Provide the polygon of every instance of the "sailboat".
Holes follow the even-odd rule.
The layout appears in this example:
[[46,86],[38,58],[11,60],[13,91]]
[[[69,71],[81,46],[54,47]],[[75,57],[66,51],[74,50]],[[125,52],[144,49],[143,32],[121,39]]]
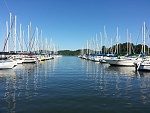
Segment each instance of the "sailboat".
[[118,57],[119,58],[111,59],[105,59],[105,61],[111,65],[116,66],[134,66],[134,64],[138,59],[139,61],[139,59],[135,57],[135,58],[130,57],[126,57],[122,58]]
[[17,67],[17,65],[16,61],[8,60],[0,60],[0,69],[11,69],[15,67],[16,65]]
[[22,60],[22,63],[36,63],[38,59],[37,58],[34,54],[28,54],[23,57],[22,58],[23,62]]
[[[138,57],[134,56],[128,57],[130,56],[126,56],[120,57],[120,56],[113,59],[106,59],[106,63],[107,61],[110,65],[121,66],[134,66],[135,65],[135,61],[136,62],[142,61],[142,59],[139,55]],[[117,29],[117,41],[118,39],[118,27]],[[117,43],[117,55],[118,53],[118,41]],[[127,40],[128,38],[128,29],[127,31]],[[128,45],[128,40],[127,42],[127,47]],[[128,51],[127,49],[127,53],[128,55]],[[145,27],[145,22],[144,25]],[[128,47],[127,48],[128,50]]]
[[135,67],[137,71],[150,71],[150,60],[148,59],[143,59],[141,62],[135,63]]
[[[11,34],[10,35],[10,30],[8,33],[8,23],[6,20],[6,31],[7,31],[5,40],[4,45],[3,52],[0,53],[0,54],[2,57],[1,58],[3,59],[0,59],[0,69],[11,69],[16,66],[17,66],[17,62],[13,60],[8,59],[9,54],[10,53],[6,52],[6,46],[8,50],[8,40]],[[11,30],[13,26],[13,22],[9,22],[12,24],[10,24],[10,28]],[[15,19],[15,29],[16,27],[16,15],[14,19]],[[14,35],[16,32],[16,30],[14,30]]]

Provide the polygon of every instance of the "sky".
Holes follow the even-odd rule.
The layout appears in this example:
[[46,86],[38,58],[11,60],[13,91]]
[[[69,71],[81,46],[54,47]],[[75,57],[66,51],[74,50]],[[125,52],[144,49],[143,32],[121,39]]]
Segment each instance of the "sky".
[[105,38],[104,33],[104,27],[105,25],[105,30],[107,34],[107,41],[112,40],[113,44],[116,44],[115,37],[116,39],[116,30],[118,26],[119,37],[120,37],[119,43],[125,43],[127,40],[127,28],[129,33],[131,33],[131,42],[135,44],[142,43],[142,37],[140,36],[141,32],[141,28],[144,22],[146,22],[146,28],[149,29],[150,23],[150,10],[149,3],[150,5],[150,0],[0,0],[0,49],[1,51],[4,45],[4,41],[6,34],[6,21],[10,21],[9,20],[10,11],[14,17],[15,14],[17,17],[17,33],[19,36],[19,26],[21,22],[22,28],[27,34],[27,27],[31,21],[32,25],[32,30],[33,32],[37,26],[40,32],[42,29],[42,36],[44,40],[46,37],[49,42],[52,37],[53,42],[59,46],[59,50],[76,50],[86,46],[87,40],[90,42],[90,40],[95,39],[97,34],[98,43],[100,44],[100,31],[102,34],[102,40],[103,40],[102,44],[105,45],[104,38]]

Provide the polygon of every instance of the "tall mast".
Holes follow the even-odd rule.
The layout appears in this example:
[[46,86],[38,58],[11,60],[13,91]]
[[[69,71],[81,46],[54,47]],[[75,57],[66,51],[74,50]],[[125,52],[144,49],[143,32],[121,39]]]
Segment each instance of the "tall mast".
[[26,51],[30,52],[30,41],[29,28],[29,24],[28,27],[28,50]]
[[23,30],[22,37],[22,50],[24,53],[24,32]]
[[29,32],[29,43],[30,41],[29,46],[29,52],[31,52],[31,23],[30,21]]
[[20,23],[20,42],[19,51],[23,52],[22,51],[22,47],[21,49],[22,43],[22,25]]
[[105,45],[103,46],[105,46],[104,51],[105,54],[106,50],[106,33],[105,24],[104,26],[104,39],[105,43],[104,41]]
[[47,42],[47,38],[45,38],[45,52],[47,55],[47,51],[48,47],[46,46],[48,46]]
[[98,43],[97,34],[96,35],[96,50],[98,53],[99,55],[99,50],[98,45],[99,47]]
[[94,36],[92,42],[93,47],[92,45],[93,53],[94,55],[95,53],[95,45]]
[[28,52],[31,52],[31,21],[30,24],[28,26]]
[[92,44],[93,46],[92,42],[92,38],[91,36],[90,45],[90,49],[89,54],[93,54],[93,49],[92,46],[93,48]]
[[58,45],[55,44],[55,54],[58,55]]
[[36,31],[35,44],[35,51],[37,51],[38,45],[38,28],[36,26]]
[[118,33],[118,26],[117,28],[117,34],[116,39],[117,37],[116,41],[117,39],[117,55],[118,53],[118,42],[119,38]]
[[111,54],[113,54],[113,48],[112,41],[112,37],[111,39]]
[[41,47],[40,45],[41,52],[43,52],[43,46],[42,35],[42,29],[41,31],[41,37],[40,35],[41,39],[41,42],[40,40],[41,44],[40,43]]
[[[8,38],[8,21],[6,21],[6,38],[7,40]],[[9,49],[8,46],[8,42],[9,44],[8,40],[7,41],[7,47],[6,45],[7,49],[7,53]]]
[[127,56],[128,54],[128,43],[129,45],[128,40],[128,28],[127,31]]
[[[9,25],[10,29],[10,39],[9,37],[10,40],[8,42],[11,47],[10,48],[12,47],[11,44],[12,46],[11,42],[12,38],[11,40],[12,36],[12,31],[11,27],[12,23],[12,13],[10,13],[10,27]],[[9,51],[10,51],[10,50],[9,49]]]
[[17,37],[16,30],[16,20],[17,18],[15,14],[15,22],[14,35],[14,51],[16,54],[16,37],[17,39],[16,35]]
[[146,36],[145,31],[145,23],[144,21],[143,31],[144,29],[143,33],[144,31],[143,35],[144,47],[144,54],[145,52],[145,40]]
[[131,34],[130,32],[130,36],[129,45],[129,54],[131,54]]
[[52,54],[52,37],[50,40],[50,54]]
[[100,48],[102,54],[102,33],[100,32],[101,43]]
[[88,39],[87,41],[87,56],[88,54]]
[[142,28],[142,51],[141,49],[142,53],[144,52],[143,48],[144,44],[143,39],[144,41],[143,34],[143,25]]
[[55,44],[53,42],[53,49],[54,53],[52,54],[55,54]]

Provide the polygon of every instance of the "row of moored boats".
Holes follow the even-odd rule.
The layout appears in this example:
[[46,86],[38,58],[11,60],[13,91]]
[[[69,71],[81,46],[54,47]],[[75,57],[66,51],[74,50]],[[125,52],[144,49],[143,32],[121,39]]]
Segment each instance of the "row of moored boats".
[[12,55],[10,56],[5,59],[1,59],[0,62],[0,69],[11,69],[18,65],[18,64],[29,63],[36,63],[42,61],[48,60],[56,58],[61,57],[61,55]]
[[90,55],[80,55],[77,57],[84,59],[93,61],[103,63],[108,63],[112,66],[132,66],[132,67],[134,66],[136,70],[141,71],[150,71],[150,56],[145,56],[141,54],[137,56],[120,56],[108,54],[107,55],[97,54],[94,54]]

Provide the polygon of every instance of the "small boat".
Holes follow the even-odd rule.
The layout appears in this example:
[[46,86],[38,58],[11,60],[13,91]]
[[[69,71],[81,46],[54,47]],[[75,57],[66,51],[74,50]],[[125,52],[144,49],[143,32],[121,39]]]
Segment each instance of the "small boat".
[[9,59],[11,59],[17,62],[17,64],[22,64],[23,60],[21,56],[13,56]]
[[111,62],[114,58],[115,59],[119,56],[115,54],[106,54],[108,55],[103,54],[100,60],[100,63],[107,63],[106,59],[107,60],[110,60],[111,58]]
[[23,55],[22,59],[22,63],[36,63],[38,60],[37,56],[34,54],[27,54]]
[[95,62],[100,62],[100,61],[102,58],[102,56],[98,54],[92,54],[91,57],[92,57],[91,60]]
[[47,59],[44,57],[39,60],[41,61],[45,61]]
[[94,56],[93,59],[94,62],[100,62],[101,58],[101,56]]
[[0,69],[11,69],[16,66],[17,66],[17,62],[12,60],[0,60]]
[[23,59],[21,58],[18,58],[14,59],[17,63],[18,64],[22,64],[23,63]]
[[102,56],[101,60],[100,58],[100,63],[107,63],[106,60],[111,58],[107,56]]
[[22,63],[36,63],[37,62],[37,58],[35,57],[25,57],[21,59],[23,60]]
[[131,58],[125,57],[123,58],[118,58],[110,59],[106,59],[104,60],[110,64],[110,65],[119,66],[134,66],[135,64],[134,63],[142,60],[139,58]]
[[137,71],[150,71],[150,60],[146,59],[143,59],[142,61],[135,63],[135,67]]

